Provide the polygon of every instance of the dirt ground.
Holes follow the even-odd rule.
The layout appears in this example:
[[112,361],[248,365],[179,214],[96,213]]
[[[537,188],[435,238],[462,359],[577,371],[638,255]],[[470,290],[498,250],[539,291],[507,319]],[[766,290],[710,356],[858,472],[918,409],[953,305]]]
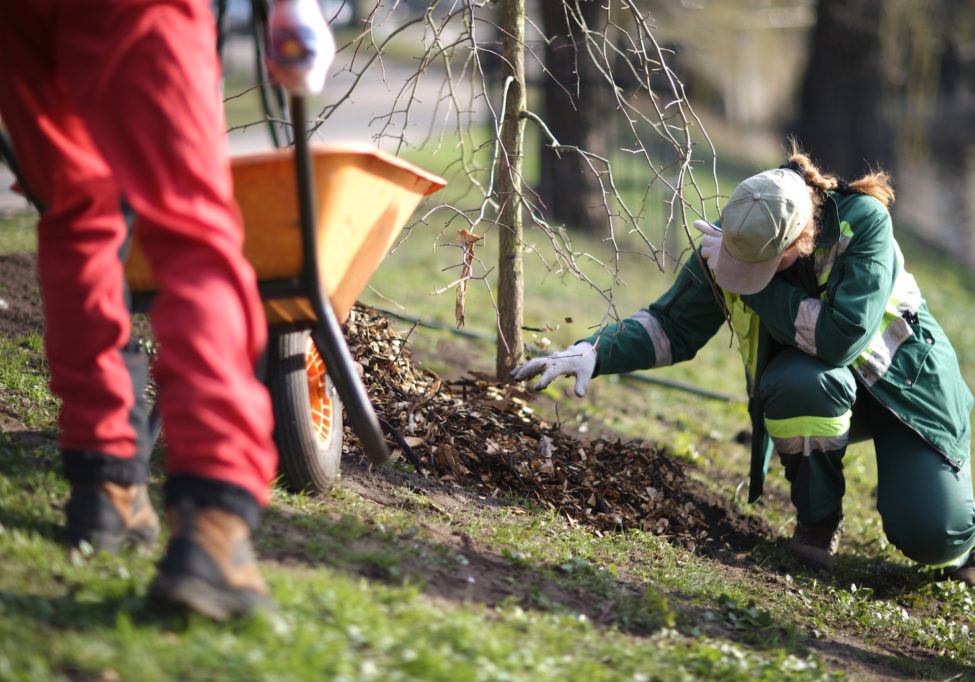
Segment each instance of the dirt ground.
[[36,256],[32,254],[0,254],[0,302],[0,330],[0,334],[15,337],[43,330],[44,324],[43,306],[39,294],[36,266]]
[[[429,543],[453,548],[467,559],[463,570],[446,570],[424,564],[422,551],[414,554],[416,565],[405,568],[426,577],[427,591],[435,599],[476,601],[492,607],[513,596],[542,595],[546,602],[589,616],[593,621],[638,630],[641,626],[618,621],[605,597],[567,588],[530,567],[520,567],[496,552],[481,538],[473,537],[443,521],[431,520],[423,523],[431,539]],[[763,571],[749,554],[758,543],[782,541],[760,518],[740,514],[731,502],[707,491],[703,486],[689,478],[683,481],[684,502],[691,501],[704,525],[706,536],[695,550],[713,559],[718,569],[737,580],[746,579],[766,585],[768,589],[788,589],[786,576],[774,571]],[[450,511],[472,507],[507,504],[450,480],[408,473],[393,467],[370,467],[362,458],[347,453],[342,462],[342,485],[375,504],[403,506],[402,490],[418,491],[449,518]],[[885,649],[859,639],[855,633],[838,633],[828,641],[809,638],[808,645],[851,679],[864,680],[911,679],[915,676],[902,673],[902,662],[927,658],[924,652]],[[44,318],[37,285],[36,258],[29,254],[0,255],[0,333],[14,337],[43,330]],[[266,512],[260,532],[293,538],[295,542],[263,555],[263,559],[289,565],[312,565],[318,560],[300,549],[315,530],[288,521],[293,511],[275,508]],[[26,439],[37,439],[39,435],[20,424],[3,403],[4,392],[0,390],[0,429]],[[628,581],[625,565],[619,574],[622,587],[616,601],[629,595],[639,598],[645,588],[637,580]],[[680,595],[668,595],[669,600],[691,616],[699,608]],[[365,564],[352,568],[370,578],[385,579],[381,569]]]

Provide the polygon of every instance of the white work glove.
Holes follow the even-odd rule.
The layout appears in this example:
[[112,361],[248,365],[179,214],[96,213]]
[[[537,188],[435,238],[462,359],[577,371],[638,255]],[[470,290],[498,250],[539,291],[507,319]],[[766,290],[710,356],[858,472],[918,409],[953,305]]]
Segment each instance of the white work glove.
[[717,269],[717,265],[721,250],[721,232],[717,227],[706,221],[702,220],[695,220],[693,224],[696,229],[703,233],[701,244],[701,255],[707,262],[712,271]]
[[266,67],[273,80],[294,95],[310,96],[320,94],[324,87],[328,69],[335,55],[335,40],[323,15],[317,0],[276,0],[271,10],[268,25]]
[[581,397],[585,395],[589,383],[595,370],[597,354],[592,344],[585,342],[579,342],[560,352],[544,357],[534,358],[514,369],[511,376],[517,381],[528,379],[538,374],[542,375],[532,388],[536,390],[544,389],[557,377],[563,375],[571,375],[576,377],[574,390],[577,396]]

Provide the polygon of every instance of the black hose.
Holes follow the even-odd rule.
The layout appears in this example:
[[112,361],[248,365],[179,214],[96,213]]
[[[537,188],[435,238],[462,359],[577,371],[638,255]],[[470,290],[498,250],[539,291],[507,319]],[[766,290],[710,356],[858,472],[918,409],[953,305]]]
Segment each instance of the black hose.
[[[725,402],[746,402],[744,398],[720,393],[678,381],[655,376],[640,372],[629,372],[620,374],[621,378],[646,383],[662,386]],[[431,320],[425,320],[381,309],[375,309],[383,316],[396,319],[423,327],[446,331],[461,336],[494,344],[498,339],[489,335],[456,328],[440,322]],[[544,354],[544,350],[534,347],[528,347],[525,349],[538,354]]]

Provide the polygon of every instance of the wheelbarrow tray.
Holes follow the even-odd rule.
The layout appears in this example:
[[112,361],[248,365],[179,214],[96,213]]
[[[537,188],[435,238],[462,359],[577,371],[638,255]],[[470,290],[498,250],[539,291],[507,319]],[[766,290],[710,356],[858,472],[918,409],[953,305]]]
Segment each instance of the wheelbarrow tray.
[[[342,143],[311,147],[317,198],[317,253],[313,255],[320,279],[324,282],[337,318],[343,323],[356,300],[422,198],[446,185],[443,179],[370,145]],[[293,152],[287,149],[232,158],[232,170],[236,198],[241,210],[245,232],[243,252],[256,271],[258,283],[300,281],[304,260]],[[282,298],[262,291],[269,326],[313,326],[316,319],[311,303],[299,292]],[[138,241],[138,219],[132,249],[126,265],[126,276],[132,292],[155,292],[159,287]]]

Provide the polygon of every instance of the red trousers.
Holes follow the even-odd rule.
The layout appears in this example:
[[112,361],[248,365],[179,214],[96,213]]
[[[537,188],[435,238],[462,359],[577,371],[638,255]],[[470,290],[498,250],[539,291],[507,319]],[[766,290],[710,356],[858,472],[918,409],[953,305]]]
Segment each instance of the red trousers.
[[54,392],[64,401],[59,423],[62,449],[94,452],[124,459],[136,457],[140,435],[129,418],[137,393],[121,353],[129,342],[130,320],[124,297],[123,264],[118,256],[127,231],[119,206],[122,195],[142,218],[139,236],[161,287],[150,318],[161,349],[153,371],[160,388],[160,406],[166,430],[166,473],[210,478],[238,485],[265,504],[276,467],[269,396],[253,370],[266,342],[266,324],[252,269],[242,256],[242,228],[233,195],[219,86],[214,24],[206,0],[0,0],[0,116],[10,133],[24,177],[45,208],[38,225],[38,259],[46,322],[46,348]]

